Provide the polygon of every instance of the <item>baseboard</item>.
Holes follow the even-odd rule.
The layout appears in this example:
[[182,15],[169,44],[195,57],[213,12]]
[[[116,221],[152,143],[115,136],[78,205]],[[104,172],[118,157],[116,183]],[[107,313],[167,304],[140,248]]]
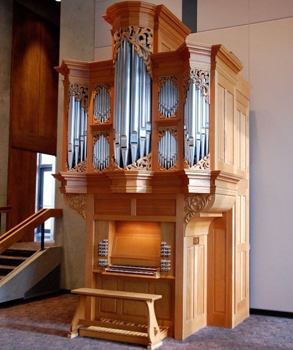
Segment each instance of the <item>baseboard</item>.
[[287,312],[279,311],[267,310],[251,308],[250,310],[250,314],[257,315],[269,316],[276,317],[289,318],[293,318],[293,312]]

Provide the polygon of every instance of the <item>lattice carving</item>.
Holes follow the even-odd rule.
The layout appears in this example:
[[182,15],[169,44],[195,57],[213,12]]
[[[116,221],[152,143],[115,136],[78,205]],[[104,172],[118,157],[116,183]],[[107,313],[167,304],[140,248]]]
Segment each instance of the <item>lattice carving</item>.
[[88,111],[88,92],[89,88],[88,84],[83,84],[83,85],[75,83],[72,83],[71,85],[70,83],[69,96],[70,99],[70,96],[74,96],[76,100],[81,102],[81,108],[82,106],[87,113]]
[[151,164],[152,156],[150,152],[149,154],[144,157],[143,157],[139,159],[135,162],[127,166],[125,169],[129,171],[134,170],[140,171],[142,170],[151,171]]
[[184,208],[185,213],[186,211],[185,219],[184,219],[186,224],[187,223],[200,212],[202,212],[207,206],[212,197],[211,195],[196,194],[194,195],[185,195],[185,199],[186,205]]
[[77,212],[85,221],[86,218],[86,203],[87,195],[85,194],[67,194],[67,202],[70,208],[71,208]]
[[126,38],[134,47],[135,52],[137,53],[139,57],[143,58],[146,69],[150,77],[152,78],[152,69],[150,56],[153,50],[153,30],[150,28],[144,28],[136,26],[130,26],[126,27],[122,27],[118,29],[113,35],[114,43],[114,50],[113,57],[115,62],[118,54],[118,50],[121,45],[122,40]]

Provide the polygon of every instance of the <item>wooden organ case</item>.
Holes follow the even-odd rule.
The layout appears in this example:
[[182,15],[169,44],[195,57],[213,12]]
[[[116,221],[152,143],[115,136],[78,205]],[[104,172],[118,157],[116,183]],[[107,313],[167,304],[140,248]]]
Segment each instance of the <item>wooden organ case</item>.
[[[158,325],[168,327],[168,335],[182,340],[205,325],[233,327],[249,316],[249,219],[248,200],[249,186],[249,85],[241,76],[242,63],[221,45],[210,46],[186,41],[189,30],[165,7],[137,1],[126,1],[109,6],[103,18],[112,25],[112,60],[86,62],[64,59],[57,71],[64,75],[64,115],[63,170],[54,176],[61,181],[61,190],[67,203],[85,219],[87,242],[85,274],[87,288],[158,294],[163,297],[154,304]],[[86,308],[92,320],[97,312],[105,318],[147,323],[145,308],[137,301],[91,298]]]

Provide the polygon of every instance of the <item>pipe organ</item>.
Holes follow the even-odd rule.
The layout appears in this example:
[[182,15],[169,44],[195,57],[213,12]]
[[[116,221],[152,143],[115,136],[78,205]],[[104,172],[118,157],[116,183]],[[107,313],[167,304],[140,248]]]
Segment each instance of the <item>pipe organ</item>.
[[[249,315],[249,212],[248,208],[249,182],[249,86],[241,75],[242,65],[236,56],[221,45],[207,45],[187,41],[189,29],[165,7],[138,1],[126,1],[110,5],[103,18],[112,26],[113,43],[113,56],[111,60],[88,62],[64,59],[57,71],[64,76],[64,113],[63,168],[55,177],[61,181],[61,190],[68,205],[84,218],[86,227],[86,288],[158,294],[163,297],[154,304],[159,326],[168,329],[168,335],[182,340],[205,325],[233,327]],[[137,301],[96,299],[89,302],[87,311],[93,321],[98,315],[123,322],[147,323],[145,310]]]

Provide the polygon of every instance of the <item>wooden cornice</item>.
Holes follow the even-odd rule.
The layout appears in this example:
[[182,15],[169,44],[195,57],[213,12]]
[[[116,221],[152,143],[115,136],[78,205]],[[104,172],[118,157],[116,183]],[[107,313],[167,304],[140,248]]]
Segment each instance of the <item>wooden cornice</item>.
[[129,26],[137,26],[154,28],[156,6],[152,4],[146,2],[136,1],[125,1],[123,2],[115,3],[107,8],[106,13],[103,17],[105,21],[112,25],[112,31],[116,32],[115,31],[119,28]]
[[75,172],[72,171],[55,174],[54,177],[62,183],[60,188],[62,193],[150,193],[191,193],[214,194],[225,194],[233,196],[237,189],[237,185],[241,178],[240,176],[221,171],[199,170],[187,169],[179,171],[156,171],[156,172],[140,170],[140,171],[120,169],[122,170],[106,171],[97,173]]

